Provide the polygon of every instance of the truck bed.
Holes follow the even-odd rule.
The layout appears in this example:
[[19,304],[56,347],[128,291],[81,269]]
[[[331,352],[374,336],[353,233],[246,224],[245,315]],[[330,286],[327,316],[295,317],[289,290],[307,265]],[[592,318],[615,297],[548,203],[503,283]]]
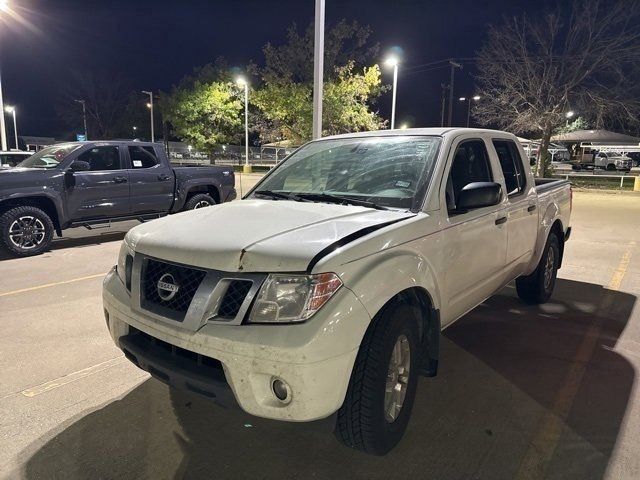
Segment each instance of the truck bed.
[[535,178],[535,188],[538,193],[543,193],[565,185],[565,184],[569,186],[570,182],[564,179],[548,178]]

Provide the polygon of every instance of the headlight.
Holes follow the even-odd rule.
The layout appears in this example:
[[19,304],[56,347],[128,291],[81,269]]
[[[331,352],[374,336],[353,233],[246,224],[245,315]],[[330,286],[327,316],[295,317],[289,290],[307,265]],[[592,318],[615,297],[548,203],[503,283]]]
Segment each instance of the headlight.
[[128,245],[125,241],[123,241],[120,249],[117,266],[116,270],[120,279],[129,291],[131,290],[131,281],[133,262],[133,258],[134,252]]
[[287,323],[300,322],[309,318],[329,300],[342,285],[338,276],[333,273],[322,273],[312,275],[272,274],[268,276],[258,293],[249,317],[249,323]]

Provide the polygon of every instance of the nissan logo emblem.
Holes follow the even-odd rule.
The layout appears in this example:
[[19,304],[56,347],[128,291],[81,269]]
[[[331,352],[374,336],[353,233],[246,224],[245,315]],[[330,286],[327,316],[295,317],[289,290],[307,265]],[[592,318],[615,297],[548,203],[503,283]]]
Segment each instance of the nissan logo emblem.
[[173,299],[176,295],[180,288],[172,274],[166,273],[161,276],[157,283],[157,292],[161,300],[165,301],[169,301]]

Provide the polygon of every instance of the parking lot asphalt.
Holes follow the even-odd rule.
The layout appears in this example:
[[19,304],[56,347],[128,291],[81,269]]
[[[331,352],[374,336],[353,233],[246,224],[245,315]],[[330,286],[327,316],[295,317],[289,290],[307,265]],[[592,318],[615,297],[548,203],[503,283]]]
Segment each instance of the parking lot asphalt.
[[[115,263],[121,239],[134,222],[92,232],[71,230],[44,256],[0,261],[0,477],[36,479],[117,478],[230,478],[386,478],[481,479],[543,478],[558,479],[640,479],[640,393],[637,373],[640,369],[640,195],[578,192],[574,195],[573,230],[552,302],[538,307],[520,304],[511,285],[458,321],[443,333],[439,375],[419,380],[418,394],[406,437],[387,457],[372,457],[346,449],[331,436],[329,423],[289,424],[255,418],[235,410],[227,410],[191,394],[173,391],[130,364],[110,341],[101,307],[101,283],[104,273]],[[245,191],[258,175],[243,177]]]

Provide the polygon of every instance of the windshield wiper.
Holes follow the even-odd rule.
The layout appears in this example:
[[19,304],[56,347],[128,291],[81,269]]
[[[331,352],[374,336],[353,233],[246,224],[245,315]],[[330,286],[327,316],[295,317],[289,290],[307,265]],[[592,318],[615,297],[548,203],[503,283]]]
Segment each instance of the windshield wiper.
[[280,192],[276,192],[269,190],[259,190],[254,192],[254,194],[262,195],[276,199],[280,199],[291,200],[301,202],[308,202],[310,201],[292,193]]
[[331,203],[359,206],[381,210],[389,210],[389,208],[367,201],[349,198],[326,193],[325,192],[319,193],[304,193],[298,192],[297,196],[308,201],[310,200],[323,201]]

